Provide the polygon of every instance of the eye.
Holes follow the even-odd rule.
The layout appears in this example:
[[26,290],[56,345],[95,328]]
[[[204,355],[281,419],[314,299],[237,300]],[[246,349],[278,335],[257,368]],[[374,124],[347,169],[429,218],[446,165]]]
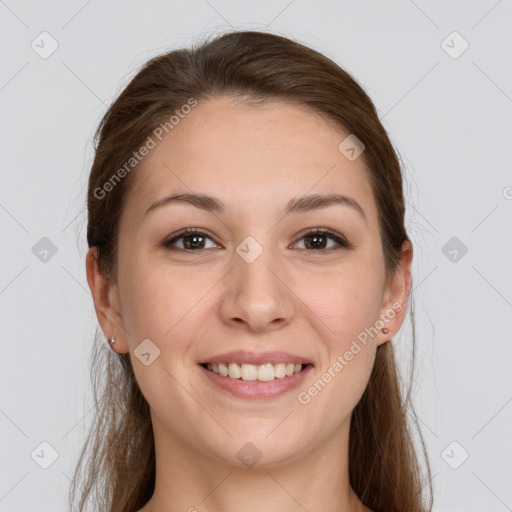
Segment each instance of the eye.
[[[192,228],[187,228],[163,243],[164,248],[175,249],[175,248],[183,250],[195,251],[207,248],[215,248],[216,244],[212,247],[205,247],[205,240],[209,238],[213,243],[213,239],[206,233]],[[182,240],[181,247],[175,245],[178,240]]]
[[[308,232],[301,237],[298,241],[306,240],[305,249],[306,250],[311,248],[316,251],[329,251],[333,249],[333,247],[326,248],[326,242],[329,238],[338,244],[338,248],[351,248],[351,246],[346,239],[334,231],[327,229],[316,229]],[[334,250],[336,250],[336,246],[334,246]]]
[[[175,249],[189,251],[200,251],[203,249],[210,249],[218,246],[210,235],[203,231],[192,228],[188,228],[181,231],[166,241],[162,245],[168,249]],[[294,245],[305,239],[305,246],[302,250],[306,250],[310,249],[319,252],[335,250],[342,248],[348,249],[352,247],[350,243],[343,237],[334,231],[327,229],[314,229],[304,234]],[[329,239],[335,242],[334,246],[326,247],[327,239]],[[206,240],[210,240],[214,245],[210,247],[206,247]],[[176,242],[181,241],[181,246]]]

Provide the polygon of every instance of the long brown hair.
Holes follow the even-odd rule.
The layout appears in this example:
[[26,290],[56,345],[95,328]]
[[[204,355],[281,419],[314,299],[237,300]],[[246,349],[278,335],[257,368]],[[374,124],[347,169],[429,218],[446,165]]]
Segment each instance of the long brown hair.
[[[253,31],[234,31],[198,42],[189,49],[173,50],[147,61],[106,112],[95,134],[95,156],[89,178],[87,239],[89,247],[96,247],[100,272],[116,280],[119,222],[136,168],[125,166],[130,159],[162,125],[171,130],[170,117],[185,105],[222,95],[249,102],[263,103],[277,99],[312,109],[343,130],[355,135],[366,146],[362,157],[367,167],[379,215],[379,224],[387,275],[392,277],[400,260],[402,242],[409,240],[404,223],[405,209],[399,160],[370,98],[352,76],[324,55],[300,43],[278,35]],[[432,485],[427,453],[411,401],[415,338],[413,301],[409,296],[409,310],[413,328],[411,378],[407,393],[402,389],[392,342],[379,345],[368,385],[352,414],[349,445],[349,472],[351,485],[363,503],[376,512],[426,512],[432,509]],[[91,371],[96,406],[94,420],[76,467],[70,491],[71,507],[79,496],[78,510],[82,512],[91,497],[99,511],[133,512],[144,506],[153,494],[155,482],[155,450],[149,407],[137,384],[128,354],[117,354],[110,350],[97,330],[93,349]],[[412,436],[411,424],[418,431],[428,476],[424,481]],[[426,500],[425,487],[430,491]]]

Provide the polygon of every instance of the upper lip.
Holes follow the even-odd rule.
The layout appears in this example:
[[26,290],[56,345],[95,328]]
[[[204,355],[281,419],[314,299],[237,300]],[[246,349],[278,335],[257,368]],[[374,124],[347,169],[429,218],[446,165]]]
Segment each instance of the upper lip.
[[246,351],[241,350],[237,351],[228,352],[213,356],[212,356],[198,364],[215,363],[237,363],[240,365],[244,363],[258,365],[269,363],[275,364],[280,363],[307,364],[311,364],[311,361],[303,357],[282,351],[262,352]]

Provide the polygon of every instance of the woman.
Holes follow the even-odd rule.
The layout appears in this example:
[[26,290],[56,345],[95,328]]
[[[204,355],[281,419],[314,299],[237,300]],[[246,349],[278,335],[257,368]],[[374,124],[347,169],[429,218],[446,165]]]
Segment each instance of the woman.
[[405,229],[401,171],[395,151],[367,94],[347,72],[314,50],[281,36],[256,32],[231,32],[191,48],[169,52],[147,62],[105,114],[96,134],[97,145],[88,188],[87,276],[99,322],[111,349],[97,339],[94,356],[96,420],[78,464],[71,498],[80,493],[79,511],[95,489],[97,510],[117,512],[197,511],[262,511],[417,512],[431,510],[432,498],[424,499],[422,477],[407,421],[410,395],[402,398],[391,340],[403,323],[410,299],[412,246]]

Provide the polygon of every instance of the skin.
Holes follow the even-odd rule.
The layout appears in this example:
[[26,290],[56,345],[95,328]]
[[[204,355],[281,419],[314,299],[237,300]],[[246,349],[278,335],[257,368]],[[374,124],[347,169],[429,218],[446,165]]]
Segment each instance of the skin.
[[[348,134],[310,110],[276,102],[259,107],[243,105],[222,96],[197,105],[142,161],[121,218],[117,280],[99,274],[94,247],[87,253],[87,277],[104,336],[116,335],[115,351],[130,354],[138,383],[149,404],[154,429],[157,467],[155,493],[142,512],[198,510],[232,512],[259,510],[286,512],[297,511],[368,512],[350,487],[348,473],[348,438],[351,413],[367,385],[377,347],[393,338],[403,322],[411,281],[412,246],[404,242],[400,266],[392,279],[386,277],[375,202],[362,157],[350,162],[337,148]],[[260,351],[283,350],[306,357],[315,364],[304,385],[277,398],[254,401],[232,397],[209,382],[197,365],[214,355],[240,348]],[[297,393],[308,389],[349,348],[357,335],[376,322],[395,302],[404,306],[385,324],[390,332],[372,337],[346,366],[306,405],[299,403]],[[354,208],[338,205],[286,216],[281,213],[289,199],[309,194],[329,194],[334,192],[352,197],[364,208],[366,221]],[[207,212],[190,205],[173,204],[143,215],[150,205],[174,191],[211,194],[228,204],[227,214]],[[184,238],[176,240],[174,251],[161,245],[187,226],[209,232],[202,249],[183,249]],[[353,248],[343,248],[330,238],[321,239],[324,250],[314,248],[303,231],[327,227],[346,237]],[[251,235],[264,250],[256,260],[249,264],[235,252],[238,245]],[[147,367],[133,353],[143,339],[150,339],[161,354]],[[236,454],[247,442],[252,442],[263,456],[254,467],[245,467]]]

